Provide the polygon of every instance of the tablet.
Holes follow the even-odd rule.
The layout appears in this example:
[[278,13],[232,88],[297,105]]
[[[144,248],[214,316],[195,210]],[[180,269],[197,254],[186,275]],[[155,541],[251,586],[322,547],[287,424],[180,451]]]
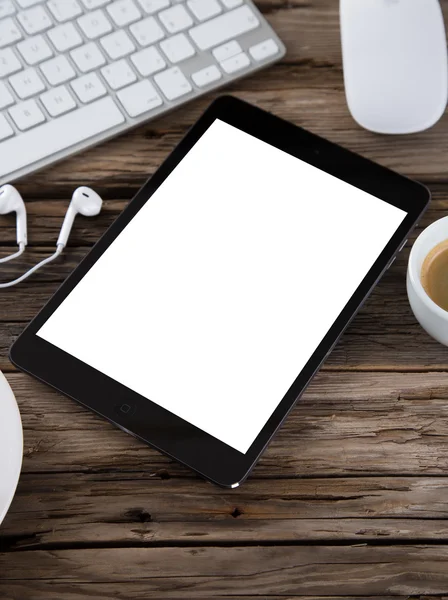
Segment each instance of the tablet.
[[227,487],[237,487],[245,477],[375,284],[391,262],[429,202],[427,188],[231,96],[215,101],[14,344],[10,354],[13,363],[212,481]]

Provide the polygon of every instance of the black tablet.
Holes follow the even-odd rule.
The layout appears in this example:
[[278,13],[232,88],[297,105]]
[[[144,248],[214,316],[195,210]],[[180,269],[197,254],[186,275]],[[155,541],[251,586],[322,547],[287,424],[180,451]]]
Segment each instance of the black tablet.
[[14,344],[10,355],[13,363],[212,481],[233,488],[244,480],[264,449],[346,327],[403,244],[430,200],[427,188],[246,103],[228,96],[215,101]]

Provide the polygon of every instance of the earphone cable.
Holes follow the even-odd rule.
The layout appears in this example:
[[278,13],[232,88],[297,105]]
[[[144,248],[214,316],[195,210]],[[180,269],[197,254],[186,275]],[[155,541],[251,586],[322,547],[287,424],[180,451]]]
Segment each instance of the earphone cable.
[[0,288],[5,288],[10,287],[16,285],[26,279],[37,270],[43,266],[56,259],[62,252],[64,248],[64,244],[58,244],[56,250],[54,254],[44,259],[29,270],[21,276],[14,280],[9,282],[4,283],[0,283]]
[[19,246],[19,250],[13,254],[12,254],[0,259],[0,263],[4,263],[9,261],[18,257],[23,253],[25,249],[25,244],[20,242]]

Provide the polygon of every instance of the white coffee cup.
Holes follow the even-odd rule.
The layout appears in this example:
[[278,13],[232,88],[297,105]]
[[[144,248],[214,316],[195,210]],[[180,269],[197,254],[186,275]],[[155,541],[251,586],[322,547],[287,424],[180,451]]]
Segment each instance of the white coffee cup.
[[414,314],[418,321],[428,334],[441,343],[448,346],[448,312],[437,305],[428,295],[424,289],[421,280],[421,271],[424,260],[431,250],[440,243],[448,239],[448,216],[433,223],[422,232],[413,245],[409,258],[407,276],[407,291],[410,304]]

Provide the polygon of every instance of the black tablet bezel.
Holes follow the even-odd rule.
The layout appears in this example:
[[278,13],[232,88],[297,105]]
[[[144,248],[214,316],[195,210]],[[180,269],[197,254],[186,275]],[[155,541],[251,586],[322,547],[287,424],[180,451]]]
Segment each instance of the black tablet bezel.
[[[324,360],[394,257],[430,201],[429,191],[422,185],[357,155],[309,132],[233,97],[225,96],[215,101],[192,128],[153,176],[145,184],[118,218],[15,342],[10,351],[10,359],[18,367],[57,389],[164,453],[190,467],[211,481],[227,487],[235,487],[243,481]],[[54,346],[36,335],[38,330],[141,208],[212,123],[220,119],[407,212],[407,216],[296,379],[248,451],[243,454]]]

